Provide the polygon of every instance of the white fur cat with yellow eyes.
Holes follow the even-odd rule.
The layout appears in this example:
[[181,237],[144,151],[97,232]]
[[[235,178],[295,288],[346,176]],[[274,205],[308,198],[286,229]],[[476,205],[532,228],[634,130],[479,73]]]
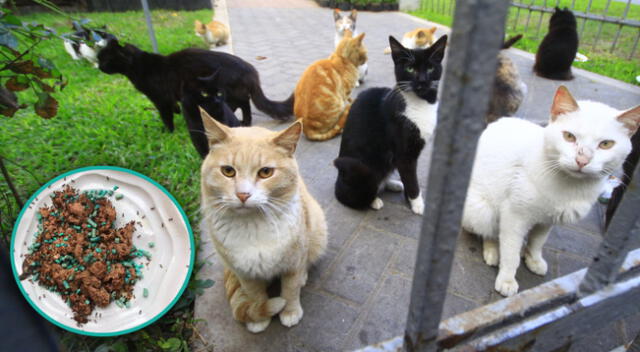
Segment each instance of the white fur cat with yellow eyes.
[[542,249],[552,225],[573,223],[584,217],[596,201],[609,175],[618,171],[631,149],[630,137],[640,126],[640,106],[626,111],[620,111],[601,103],[590,101],[576,102],[564,86],[560,86],[554,96],[549,123],[545,128],[518,118],[503,118],[489,125],[480,138],[464,209],[462,225],[464,229],[483,237],[483,256],[486,263],[491,266],[499,265],[499,270],[495,283],[495,289],[504,296],[510,296],[518,292],[518,285],[515,275],[520,262],[522,248],[525,242],[524,257],[526,266],[537,275],[546,275],[548,265],[542,256]]
[[[255,333],[263,331],[269,325],[272,316],[278,314],[282,324],[288,327],[298,324],[304,314],[300,301],[300,290],[306,284],[308,268],[324,253],[327,242],[327,227],[323,210],[307,190],[299,173],[294,153],[303,125],[298,121],[282,132],[274,132],[258,127],[243,127],[229,128],[217,122],[201,109],[204,125],[210,146],[210,150],[201,167],[202,212],[206,228],[224,265],[224,287],[235,319],[246,324],[248,330]],[[279,297],[268,298],[266,288],[274,278],[281,278],[281,293]]]

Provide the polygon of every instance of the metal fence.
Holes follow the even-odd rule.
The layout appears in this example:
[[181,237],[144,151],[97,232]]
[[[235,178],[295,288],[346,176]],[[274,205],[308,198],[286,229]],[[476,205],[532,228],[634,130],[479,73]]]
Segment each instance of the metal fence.
[[[455,12],[455,25],[452,29],[450,46],[433,152],[427,187],[426,207],[419,243],[408,315],[404,335],[365,348],[360,351],[568,351],[574,342],[617,320],[640,312],[640,249],[627,253],[631,237],[640,235],[640,176],[629,184],[630,191],[623,198],[608,228],[603,228],[603,242],[589,267],[504,299],[442,321],[441,317],[458,235],[476,144],[485,123],[476,116],[485,116],[491,83],[495,72],[496,57],[501,45],[509,4],[503,0],[459,0]],[[640,334],[629,347],[628,351],[640,351]]]
[[[570,8],[578,21],[578,31],[581,47],[600,52],[607,52],[630,60],[636,58],[640,59],[638,51],[638,44],[640,40],[640,3],[633,0],[562,0],[522,0],[512,1],[507,22],[507,29],[513,32],[524,33],[526,38],[541,39],[546,34],[549,19],[556,6]],[[421,0],[420,7],[423,11],[441,16],[452,17],[455,4],[455,0]]]

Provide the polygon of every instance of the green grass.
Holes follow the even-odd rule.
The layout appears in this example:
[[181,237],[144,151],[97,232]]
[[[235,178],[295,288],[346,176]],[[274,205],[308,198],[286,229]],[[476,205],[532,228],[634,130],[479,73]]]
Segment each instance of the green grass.
[[[93,165],[113,165],[132,169],[151,177],[169,190],[185,209],[198,238],[199,176],[200,158],[191,143],[183,117],[175,115],[176,130],[173,134],[165,131],[156,110],[148,99],[136,90],[124,76],[104,74],[86,61],[73,61],[64,50],[60,39],[52,39],[37,46],[37,51],[53,61],[69,82],[64,90],[55,94],[60,106],[58,116],[46,121],[35,114],[32,107],[19,112],[12,118],[0,116],[0,154],[3,158],[24,201],[43,183],[57,175],[76,168]],[[192,279],[186,298],[180,303],[183,307],[174,309],[161,320],[140,332],[118,339],[79,338],[71,334],[63,334],[63,339],[69,351],[92,349],[98,345],[117,343],[114,350],[127,345],[131,350],[168,349],[176,345],[176,340],[166,340],[172,337],[184,341],[191,333],[192,308],[189,300],[193,298],[193,292],[208,284]],[[211,10],[192,12],[154,11],[152,15],[160,52],[166,54],[188,47],[205,47],[204,42],[193,34],[194,19],[206,20],[212,17]],[[107,24],[110,31],[119,37],[121,42],[129,42],[150,51],[151,46],[142,12],[73,14],[77,17],[91,18],[94,24]],[[18,212],[4,179],[0,178],[0,223],[4,236],[10,232]],[[21,17],[24,21],[36,21],[55,28],[61,32],[69,32],[69,21],[61,16],[49,14],[35,14]],[[34,99],[28,93],[20,95],[22,99]]]
[[[634,42],[638,34],[638,28],[623,27],[614,51],[610,51],[612,43],[618,29],[618,25],[612,24],[604,24],[594,21],[586,21],[583,32],[583,19],[578,19],[578,32],[580,36],[580,43],[579,52],[587,56],[590,60],[586,62],[574,62],[574,66],[580,68],[636,85],[640,84],[635,78],[640,72],[640,47],[638,47],[632,57],[630,57]],[[509,11],[506,27],[507,36],[523,33],[524,37],[514,47],[530,52],[535,53],[539,44],[547,32],[550,13],[530,12],[524,9],[518,9],[512,6]],[[452,26],[452,17],[449,6],[449,1],[438,1],[422,0],[422,9],[411,13],[416,16],[448,26]],[[621,17],[625,13],[626,3],[612,1],[606,16]],[[592,0],[590,13],[604,15],[607,0]],[[640,5],[631,4],[627,15],[627,19],[640,20]],[[586,12],[590,0],[575,0],[575,7],[573,11]],[[534,0],[533,5],[552,7],[556,1]],[[558,2],[560,7],[570,7],[573,0],[562,0]],[[532,1],[519,1],[530,5]],[[542,24],[538,32],[538,23]]]

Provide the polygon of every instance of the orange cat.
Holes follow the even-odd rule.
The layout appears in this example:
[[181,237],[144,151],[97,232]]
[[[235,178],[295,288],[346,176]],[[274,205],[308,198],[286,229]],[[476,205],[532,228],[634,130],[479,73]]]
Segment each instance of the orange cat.
[[352,101],[350,95],[359,77],[358,67],[367,61],[367,51],[363,44],[364,33],[355,37],[347,30],[344,37],[330,57],[315,62],[306,69],[298,83],[295,90],[294,114],[297,119],[301,119],[304,127],[303,131],[306,137],[311,140],[327,140],[342,132],[349,110]]
[[[431,28],[417,28],[409,32],[405,33],[402,40],[402,44],[405,48],[410,49],[425,49],[432,45],[435,41],[435,37],[434,35],[437,28],[432,26]],[[384,49],[384,54],[387,54],[391,53],[391,49],[388,47]]]
[[195,34],[200,37],[202,37],[209,47],[214,47],[227,44],[228,39],[229,35],[229,31],[225,24],[214,20],[207,24],[206,25],[199,21],[200,20],[195,20]]

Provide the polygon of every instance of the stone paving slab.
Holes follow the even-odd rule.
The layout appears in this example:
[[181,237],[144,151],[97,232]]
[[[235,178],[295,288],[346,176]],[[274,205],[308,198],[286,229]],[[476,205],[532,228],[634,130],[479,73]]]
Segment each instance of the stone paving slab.
[[[310,191],[324,208],[329,226],[329,244],[327,254],[310,272],[308,285],[302,291],[302,302],[305,314],[299,326],[286,329],[275,318],[268,329],[260,334],[251,334],[240,324],[233,321],[222,283],[222,270],[212,246],[203,231],[204,245],[198,257],[209,261],[199,275],[203,278],[212,278],[217,283],[196,301],[195,317],[204,321],[197,326],[201,337],[194,342],[195,350],[234,351],[342,351],[355,349],[402,333],[406,317],[421,217],[412,214],[401,194],[386,191],[382,196],[386,206],[379,211],[357,211],[342,206],[333,195],[333,185],[337,172],[331,163],[338,153],[340,138],[321,143],[302,140],[296,153],[302,175]],[[333,49],[333,26],[331,10],[317,7],[311,0],[227,0],[227,12],[233,40],[233,52],[254,65],[259,72],[265,94],[276,101],[288,97],[305,68],[314,61],[329,56]],[[533,275],[522,265],[517,275],[521,288],[528,288],[586,266],[599,243],[603,208],[597,205],[585,220],[575,225],[554,228],[544,253],[549,263],[549,273],[544,277]],[[459,239],[448,293],[444,308],[445,318],[502,298],[492,289],[497,270],[482,263],[480,240],[473,236],[463,233]],[[390,86],[394,83],[392,57],[383,54],[389,33],[399,38],[406,31],[425,24],[422,20],[398,12],[376,13],[360,12],[357,29],[366,32],[365,43],[369,51],[369,73],[364,86],[355,90],[354,97],[363,89],[375,86]],[[618,108],[627,108],[640,101],[640,88],[575,69],[576,79],[565,83],[578,99],[598,99]],[[511,48],[509,52],[530,89],[518,116],[545,124],[553,92],[560,83],[539,78],[531,73],[532,55]],[[606,335],[607,345],[620,343],[638,330],[636,317],[594,334],[595,338]],[[254,124],[277,130],[285,128],[285,124],[273,120],[253,108]],[[419,160],[420,185],[424,191],[432,148],[427,147]],[[586,343],[580,347],[583,352],[601,351],[603,344]],[[440,26],[438,36],[448,30]]]

